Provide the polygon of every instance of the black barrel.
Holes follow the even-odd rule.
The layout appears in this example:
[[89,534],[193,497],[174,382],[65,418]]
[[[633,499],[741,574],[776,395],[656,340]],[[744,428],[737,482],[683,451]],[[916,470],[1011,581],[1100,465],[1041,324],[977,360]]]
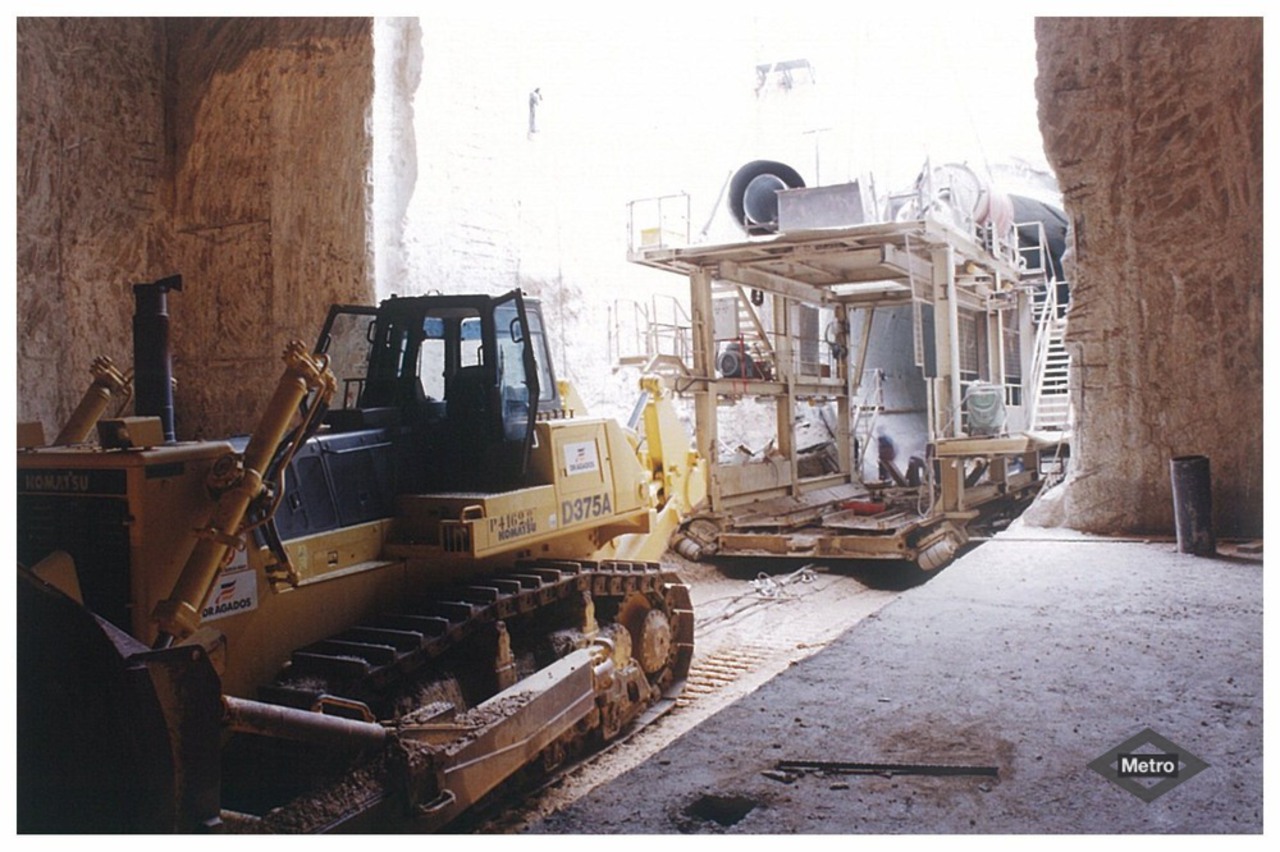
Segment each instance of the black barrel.
[[1213,528],[1210,459],[1199,454],[1171,458],[1171,475],[1177,542],[1179,552],[1201,555],[1212,555],[1216,553],[1216,543]]

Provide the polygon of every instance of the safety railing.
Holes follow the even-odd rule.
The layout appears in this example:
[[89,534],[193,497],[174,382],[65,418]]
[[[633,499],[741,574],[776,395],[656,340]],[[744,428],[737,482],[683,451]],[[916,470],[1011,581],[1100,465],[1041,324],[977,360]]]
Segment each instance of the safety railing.
[[628,299],[616,299],[610,309],[609,354],[615,369],[627,366],[641,367],[645,372],[689,372],[692,356],[692,321],[683,304],[673,296],[654,294],[647,304]]
[[631,201],[628,205],[628,218],[629,248],[631,252],[646,250],[688,246],[690,241],[690,196],[684,192]]

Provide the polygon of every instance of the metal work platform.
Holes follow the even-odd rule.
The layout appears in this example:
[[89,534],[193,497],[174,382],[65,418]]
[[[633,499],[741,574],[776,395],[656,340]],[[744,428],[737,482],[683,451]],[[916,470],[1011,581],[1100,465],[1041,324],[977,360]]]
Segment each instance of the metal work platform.
[[[687,556],[752,555],[897,560],[932,569],[948,562],[976,525],[1019,511],[1042,485],[1041,456],[1057,452],[1062,434],[1031,433],[1038,392],[1033,388],[1043,333],[1037,313],[1051,287],[1042,240],[1030,253],[1019,235],[1036,224],[987,221],[925,196],[900,208],[900,220],[878,221],[858,184],[778,191],[775,230],[728,243],[675,245],[666,233],[655,243],[632,246],[630,262],[688,277],[690,293],[685,325],[666,323],[665,337],[679,342],[667,353],[643,353],[630,362],[668,375],[675,389],[693,400],[699,452],[712,462],[708,510],[686,523],[679,547]],[[730,407],[747,400],[773,414],[774,429],[760,454],[725,454],[722,435]],[[819,439],[800,437],[799,426],[818,423]]]

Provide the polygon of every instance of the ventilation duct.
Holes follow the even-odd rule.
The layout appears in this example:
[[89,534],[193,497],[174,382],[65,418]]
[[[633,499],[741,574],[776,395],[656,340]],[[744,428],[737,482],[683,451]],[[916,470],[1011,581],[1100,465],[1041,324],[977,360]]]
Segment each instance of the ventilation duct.
[[732,177],[729,184],[728,203],[738,225],[752,235],[772,233],[777,230],[778,214],[778,202],[777,193],[782,190],[805,187],[805,182],[796,170],[780,162],[756,159],[741,167]]

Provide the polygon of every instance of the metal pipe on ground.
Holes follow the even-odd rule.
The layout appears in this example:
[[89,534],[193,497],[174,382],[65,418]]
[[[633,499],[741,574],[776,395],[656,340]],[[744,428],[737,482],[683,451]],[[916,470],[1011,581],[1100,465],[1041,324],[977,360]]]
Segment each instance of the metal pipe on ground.
[[1210,459],[1202,455],[1186,455],[1172,458],[1170,464],[1178,552],[1200,555],[1212,555],[1216,553],[1216,542],[1213,528]]

